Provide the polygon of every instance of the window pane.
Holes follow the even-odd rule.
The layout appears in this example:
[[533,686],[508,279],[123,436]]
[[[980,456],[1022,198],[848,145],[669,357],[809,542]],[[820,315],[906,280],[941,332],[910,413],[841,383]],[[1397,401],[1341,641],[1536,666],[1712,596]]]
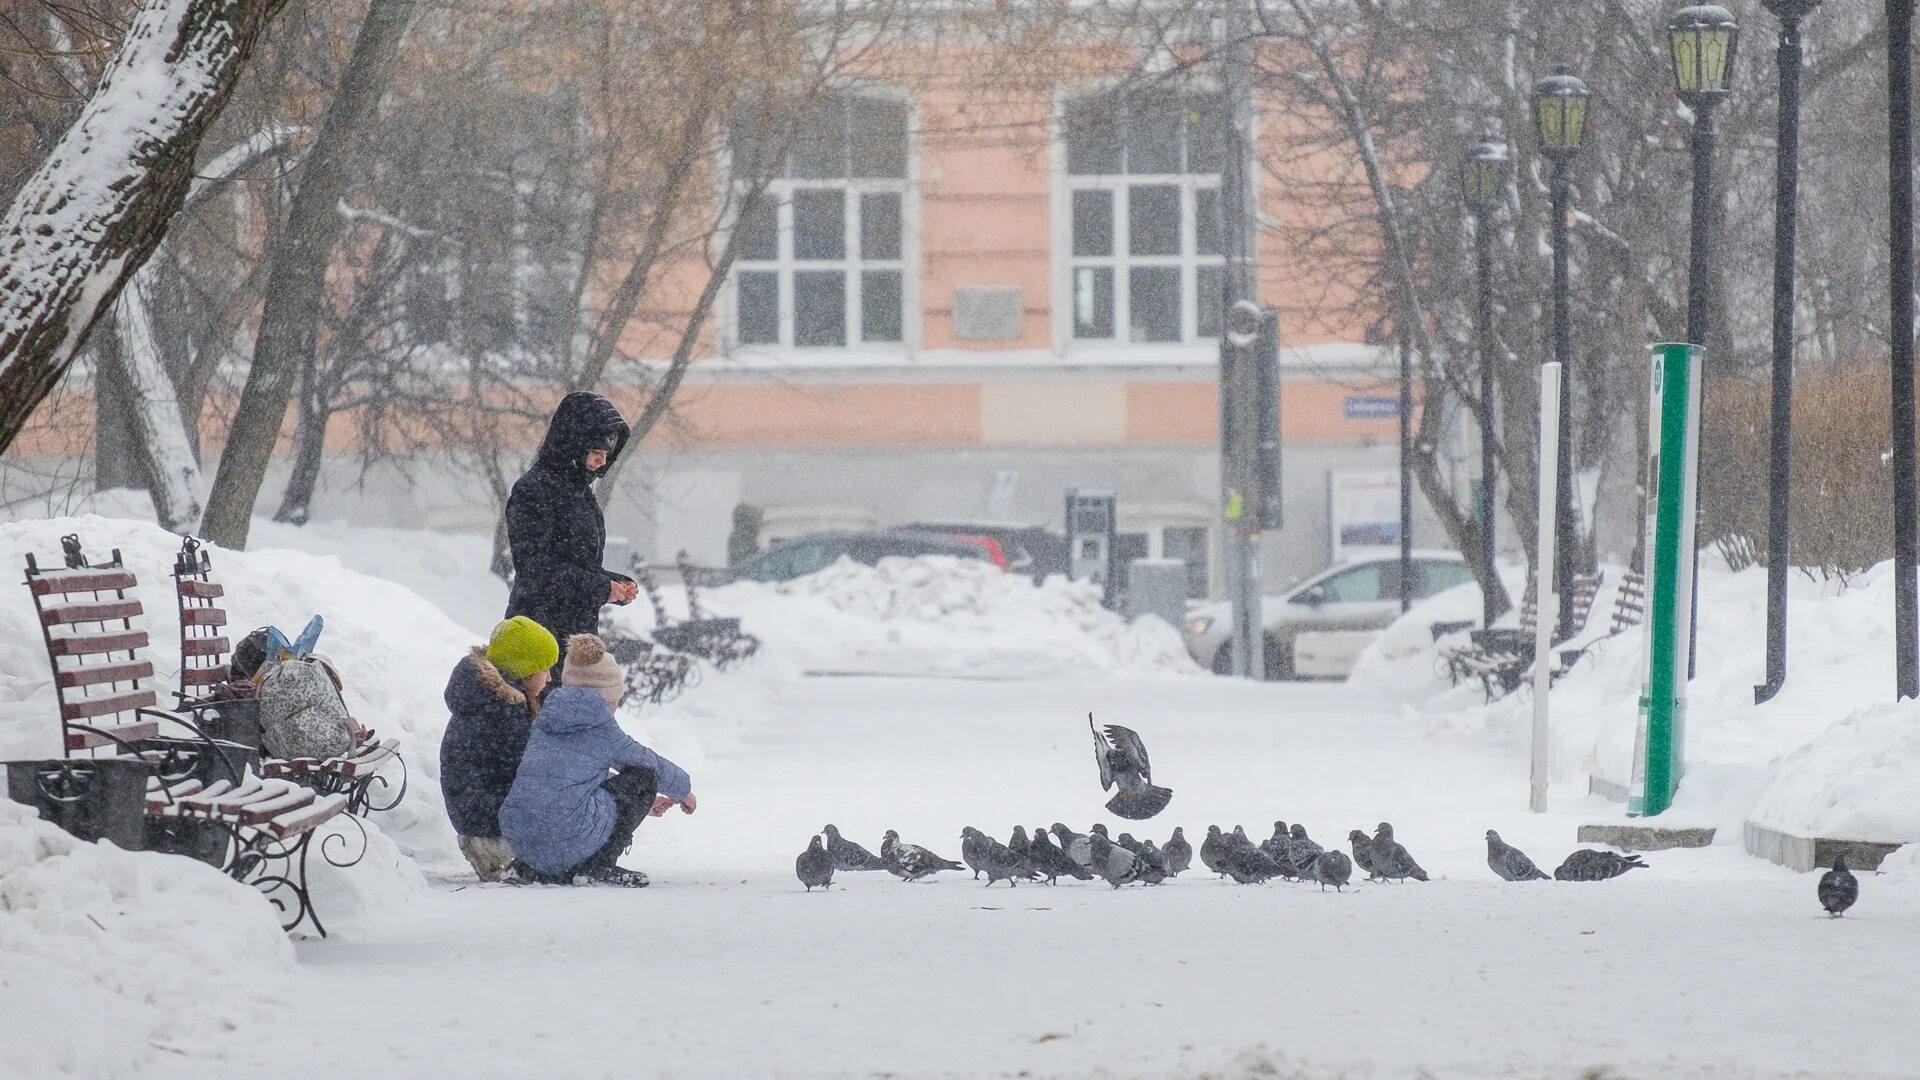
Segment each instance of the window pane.
[[1187,97],[1186,103],[1187,172],[1198,174],[1221,173],[1225,159],[1224,140],[1224,126],[1226,119],[1223,99],[1216,95]]
[[1223,292],[1224,268],[1219,266],[1202,266],[1196,268],[1196,298],[1197,336],[1203,338],[1218,338],[1221,333],[1221,326],[1224,315],[1224,299]]
[[898,342],[902,340],[902,276],[900,271],[864,271],[861,276],[861,310],[862,328],[861,337],[863,342]]
[[868,193],[860,196],[860,248],[864,259],[899,259],[901,255],[901,196],[897,193]]
[[791,175],[802,178],[841,178],[847,176],[848,160],[847,107],[842,99],[830,99],[817,104],[802,121],[793,146]]
[[1367,563],[1327,579],[1321,584],[1329,602],[1372,602],[1382,599],[1382,563]]
[[794,291],[795,345],[803,347],[842,347],[846,346],[845,274],[838,271],[801,271],[793,273]]
[[1134,267],[1129,272],[1129,298],[1130,340],[1134,342],[1176,342],[1181,340],[1181,270],[1177,267]]
[[1074,337],[1086,339],[1111,339],[1114,335],[1114,284],[1113,269],[1106,267],[1078,267],[1074,269],[1073,286]]
[[772,261],[778,259],[778,201],[767,195],[756,200],[754,206],[741,216],[738,226],[744,233],[738,258],[747,261]]
[[825,189],[797,189],[792,194],[793,218],[793,257],[797,260],[837,260],[845,257],[845,193],[842,188]]
[[1120,172],[1120,146],[1113,99],[1102,97],[1080,98],[1068,104],[1065,110],[1065,134],[1067,142],[1068,172],[1078,175],[1094,175],[1113,174]]
[[1111,256],[1114,250],[1113,192],[1081,190],[1072,193],[1072,254],[1079,256]]
[[1221,255],[1222,227],[1220,194],[1218,189],[1195,189],[1195,252],[1200,255]]
[[1180,189],[1172,185],[1138,185],[1128,188],[1128,213],[1129,251],[1135,255],[1176,255],[1181,253]]
[[771,271],[741,271],[737,279],[737,326],[739,343],[745,345],[779,344],[779,288],[778,273]]
[[854,98],[850,104],[851,176],[859,177],[905,178],[907,164],[907,109],[904,103],[872,98]]
[[1137,95],[1129,100],[1126,130],[1126,171],[1131,174],[1167,174],[1180,172],[1180,135],[1183,111],[1179,97],[1168,93],[1154,92]]

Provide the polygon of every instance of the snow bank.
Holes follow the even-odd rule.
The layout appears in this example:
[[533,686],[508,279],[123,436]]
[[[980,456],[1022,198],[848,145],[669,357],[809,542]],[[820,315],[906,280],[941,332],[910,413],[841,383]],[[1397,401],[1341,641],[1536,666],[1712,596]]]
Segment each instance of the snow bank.
[[[235,632],[268,622],[292,630],[319,613],[328,623],[319,648],[342,672],[348,706],[361,721],[382,734],[399,737],[410,780],[406,798],[395,810],[379,816],[379,825],[404,854],[435,870],[462,867],[438,789],[438,747],[447,717],[441,696],[448,670],[477,638],[407,588],[345,569],[338,559],[277,550],[213,552],[215,578],[226,586],[229,615]],[[154,662],[163,706],[178,677],[178,633],[170,573],[179,538],[143,521],[89,516],[0,524],[0,555],[17,567],[25,552],[58,566],[61,535],[78,533],[91,560],[104,563],[116,546],[138,578],[146,615],[140,623],[153,639],[146,655]],[[50,671],[28,593],[18,585],[0,588],[0,758],[58,756],[59,728]]]
[[1920,839],[1920,703],[1878,704],[1856,711],[1777,763],[1751,815],[1754,821],[1798,834],[1897,843]]
[[[981,561],[932,557],[884,560],[873,568],[845,560],[817,573],[777,585],[743,582],[702,593],[703,607],[717,614],[741,617],[744,629],[760,637],[769,656],[808,671],[886,674],[1038,677],[1090,672],[1198,673],[1176,630],[1153,618],[1129,622],[1101,606],[1097,587],[1056,577],[1040,585]],[[643,633],[653,618],[643,603],[616,616]],[[684,613],[684,601],[675,595],[672,615]]]
[[295,956],[271,909],[250,889],[193,860],[80,842],[21,805],[0,799],[0,1007],[0,1071],[18,1077],[127,1075],[159,1050],[196,1055],[231,1038],[231,1032],[270,1023]]

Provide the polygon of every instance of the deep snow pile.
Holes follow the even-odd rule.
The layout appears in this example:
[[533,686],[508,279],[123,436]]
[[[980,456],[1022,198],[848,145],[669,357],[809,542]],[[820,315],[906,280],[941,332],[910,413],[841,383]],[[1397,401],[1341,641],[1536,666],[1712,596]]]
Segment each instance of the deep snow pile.
[[32,809],[0,798],[0,1073],[16,1077],[125,1075],[160,1051],[195,1055],[230,1038],[233,1032],[270,1023],[295,956],[272,911],[250,889],[193,860],[85,843],[36,818]]
[[[874,568],[845,559],[817,573],[777,585],[743,582],[702,593],[702,605],[714,613],[742,618],[743,628],[761,638],[767,653],[804,670],[843,673],[1031,677],[1096,672],[1187,674],[1199,671],[1173,628],[1154,618],[1128,621],[1101,606],[1098,587],[1055,577],[1039,585],[983,561],[932,557],[883,560]],[[643,603],[622,611],[618,618],[644,632],[653,616]],[[669,617],[684,615],[684,601],[675,589]]]
[[[1774,701],[1756,706],[1752,690],[1764,677],[1765,574],[1761,568],[1731,573],[1718,558],[1702,555],[1697,674],[1689,689],[1686,737],[1688,775],[1672,812],[1722,826],[1721,841],[1734,843],[1748,817],[1789,832],[1892,841],[1920,840],[1920,737],[1920,704],[1892,705],[1892,570],[1886,563],[1844,585],[1790,577],[1788,682]],[[1611,636],[1611,617],[1621,570],[1609,567],[1586,631],[1569,645],[1589,648],[1569,676],[1555,684],[1551,706],[1553,770],[1556,780],[1576,780],[1586,773],[1619,790],[1629,786],[1644,664],[1643,629]],[[1532,702],[1529,688],[1487,705],[1477,684],[1451,688],[1444,679],[1439,650],[1467,645],[1465,633],[1435,643],[1428,626],[1438,620],[1464,617],[1458,589],[1415,608],[1362,656],[1353,680],[1385,689],[1417,710],[1432,731],[1470,734],[1517,747],[1528,739]]]

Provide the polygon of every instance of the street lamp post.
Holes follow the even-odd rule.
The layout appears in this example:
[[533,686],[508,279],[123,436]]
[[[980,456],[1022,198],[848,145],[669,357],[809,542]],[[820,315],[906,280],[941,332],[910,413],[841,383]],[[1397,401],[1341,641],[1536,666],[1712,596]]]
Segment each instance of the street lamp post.
[[1771,422],[1769,476],[1766,654],[1766,681],[1753,689],[1756,705],[1772,699],[1783,686],[1786,675],[1787,580],[1790,554],[1789,508],[1790,504],[1792,378],[1795,335],[1795,292],[1799,127],[1800,112],[1799,91],[1802,67],[1801,22],[1821,0],[1761,0],[1780,22],[1778,41],[1778,126],[1776,160],[1776,213],[1773,288]]
[[1572,497],[1571,379],[1572,357],[1567,224],[1571,166],[1583,143],[1590,98],[1586,85],[1563,66],[1534,85],[1532,100],[1539,149],[1552,163],[1550,187],[1553,270],[1554,359],[1566,376],[1561,384],[1555,486],[1555,591],[1562,599],[1555,640],[1563,640],[1573,634],[1572,614],[1573,545],[1578,528]]
[[1486,141],[1468,151],[1461,170],[1462,193],[1475,221],[1477,284],[1476,340],[1480,369],[1480,426],[1481,478],[1480,527],[1483,582],[1483,627],[1490,627],[1500,613],[1496,608],[1496,572],[1495,551],[1497,477],[1495,427],[1495,355],[1493,342],[1492,251],[1493,231],[1490,220],[1500,205],[1506,184],[1508,154],[1506,146]]
[[[1718,5],[1696,5],[1681,9],[1668,23],[1669,49],[1679,96],[1692,113],[1692,188],[1686,341],[1704,349],[1708,330],[1712,247],[1712,160],[1716,142],[1715,107],[1729,94],[1739,30],[1730,12]],[[1697,549],[1691,554],[1694,562],[1692,626],[1689,641],[1688,678],[1692,677],[1696,666],[1699,574]]]

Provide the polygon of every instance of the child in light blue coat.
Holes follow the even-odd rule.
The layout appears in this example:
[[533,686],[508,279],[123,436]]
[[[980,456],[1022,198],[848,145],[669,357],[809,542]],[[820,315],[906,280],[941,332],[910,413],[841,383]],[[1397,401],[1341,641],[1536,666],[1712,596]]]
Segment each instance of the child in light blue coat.
[[687,772],[629,737],[618,725],[613,713],[624,692],[623,672],[597,636],[581,634],[569,639],[561,687],[549,694],[538,713],[511,788],[499,814],[501,834],[521,862],[517,869],[521,879],[545,883],[571,883],[577,879],[640,888],[648,881],[644,874],[617,866],[617,860],[630,847],[635,830],[647,816],[661,816],[677,803],[689,815],[698,807]]

